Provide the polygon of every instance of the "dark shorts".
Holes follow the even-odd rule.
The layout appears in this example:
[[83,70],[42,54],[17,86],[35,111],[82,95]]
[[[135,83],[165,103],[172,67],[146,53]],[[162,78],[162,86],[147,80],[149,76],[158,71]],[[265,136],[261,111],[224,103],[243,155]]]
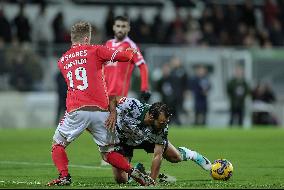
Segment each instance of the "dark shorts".
[[[145,152],[150,153],[154,153],[155,143],[152,143],[145,141],[140,144],[141,145],[134,146],[130,146],[122,142],[117,145],[116,148],[116,152],[122,153],[121,154],[125,157],[127,157],[131,159],[133,156],[134,149],[144,149]],[[167,149],[168,145],[168,140],[166,140],[164,146],[164,152]]]

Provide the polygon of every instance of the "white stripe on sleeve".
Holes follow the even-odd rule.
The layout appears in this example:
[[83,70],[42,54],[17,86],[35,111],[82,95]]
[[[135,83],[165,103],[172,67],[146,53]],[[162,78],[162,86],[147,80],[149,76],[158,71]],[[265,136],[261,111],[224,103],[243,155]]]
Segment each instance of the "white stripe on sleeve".
[[114,62],[113,61],[115,57],[118,52],[118,50],[115,50],[113,54],[112,55],[110,62]]

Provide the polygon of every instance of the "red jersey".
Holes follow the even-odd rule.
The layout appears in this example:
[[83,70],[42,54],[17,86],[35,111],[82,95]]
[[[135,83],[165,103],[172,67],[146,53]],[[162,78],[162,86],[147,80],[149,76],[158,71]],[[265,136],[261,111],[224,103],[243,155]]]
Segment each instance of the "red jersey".
[[[147,66],[143,57],[141,53],[139,51],[136,55],[135,53],[133,57],[128,63],[118,62],[113,62],[112,64],[108,64],[105,68],[106,82],[109,94],[109,95],[126,96],[127,96],[129,90],[131,78],[132,73],[136,65],[140,68],[143,64],[143,70]],[[110,48],[114,50],[124,50],[130,47],[139,50],[139,49],[135,43],[128,37],[126,37],[123,41],[119,42],[116,42],[116,39],[112,39],[107,41],[105,45]],[[148,70],[145,72],[141,73],[141,91],[148,90]]]
[[70,112],[86,106],[93,106],[104,110],[108,110],[109,100],[107,90],[105,83],[104,74],[104,64],[108,62],[119,61],[128,61],[132,58],[133,54],[129,51],[125,51],[121,52],[112,50],[104,46],[94,45],[73,45],[58,61],[58,66],[61,72],[64,77],[68,87],[66,102],[67,112]]

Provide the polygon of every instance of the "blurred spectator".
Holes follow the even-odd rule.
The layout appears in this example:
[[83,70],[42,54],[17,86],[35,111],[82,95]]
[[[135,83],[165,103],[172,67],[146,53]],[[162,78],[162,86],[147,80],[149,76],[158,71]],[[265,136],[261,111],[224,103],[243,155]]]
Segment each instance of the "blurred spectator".
[[248,29],[247,25],[245,23],[241,22],[239,23],[238,24],[237,29],[237,33],[236,37],[233,38],[234,42],[233,40],[233,45],[241,46],[244,45],[244,39],[247,35],[249,30]]
[[153,20],[154,20],[152,24],[151,29],[152,42],[154,43],[158,43],[160,44],[165,43],[166,27],[166,23],[163,21],[161,13],[161,9],[157,10],[157,14],[155,15]]
[[247,25],[249,27],[255,27],[256,25],[256,20],[254,10],[255,12],[254,6],[252,0],[245,0],[244,4],[242,5],[241,5],[240,9],[242,12],[241,21]]
[[30,46],[30,44],[26,43],[18,44],[17,40],[14,40],[11,46],[7,50],[7,62],[9,66],[10,70],[9,69],[10,77],[10,85],[16,90],[20,91],[24,91],[37,90],[37,86],[41,81],[43,77],[43,72],[41,67],[39,58],[32,50]]
[[67,85],[64,78],[61,73],[62,72],[57,72],[55,78],[56,85],[57,99],[57,103],[56,118],[55,123],[56,127],[57,125],[64,114],[66,110],[66,103],[67,89]]
[[59,44],[69,42],[69,37],[68,39],[69,33],[67,31],[65,24],[64,16],[62,11],[59,11],[54,18],[52,22],[52,26],[54,37],[54,43]]
[[203,15],[199,18],[199,22],[201,27],[201,30],[204,34],[205,28],[204,30],[205,23],[211,22],[213,21],[212,14],[212,8],[210,6],[206,6],[203,11],[202,14]]
[[242,45],[246,47],[254,47],[258,46],[258,42],[256,38],[256,33],[254,28],[252,27],[250,27],[248,31],[244,36],[243,39],[243,43]]
[[268,84],[269,83],[259,83],[256,87],[252,92],[253,108],[253,116],[252,121],[253,119],[253,124],[258,125],[277,125],[277,120],[274,114],[273,113],[274,109],[272,104],[276,102],[276,99],[275,94],[271,88]]
[[238,30],[236,29],[236,25],[238,28],[239,24],[241,15],[240,11],[237,6],[237,5],[233,3],[230,0],[228,7],[225,8],[225,21],[224,26],[226,27],[226,31],[230,34],[230,38],[231,44],[232,45],[236,44],[237,40],[237,38],[236,40]]
[[222,33],[220,32],[225,30],[225,22],[224,13],[223,9],[221,5],[214,5],[212,15],[212,22],[214,26],[214,31],[215,35],[217,35],[218,36],[220,34]]
[[272,27],[268,28],[271,41],[274,47],[275,46],[283,46],[284,43],[283,30],[282,26],[279,20],[278,19],[274,19],[271,24],[271,26]]
[[185,36],[186,42],[190,45],[196,46],[202,38],[202,33],[200,29],[199,22],[193,18],[191,14],[190,13],[187,15],[186,24],[186,31]]
[[9,68],[7,64],[5,54],[6,50],[5,47],[5,43],[4,39],[0,37],[0,75],[6,74],[9,70]]
[[0,7],[0,38],[2,38],[7,44],[7,42],[11,42],[12,33],[11,26],[5,15],[4,11],[2,7]]
[[37,51],[39,52],[39,55],[44,56],[48,55],[47,54],[47,49],[48,45],[51,41],[51,36],[52,32],[50,29],[50,24],[47,17],[46,9],[46,5],[45,1],[41,1],[41,2],[39,5],[39,11],[35,18],[33,22],[33,26],[32,30],[33,34],[32,36],[34,44],[35,43]]
[[227,86],[227,93],[229,98],[230,104],[230,119],[229,124],[232,125],[237,125],[242,126],[243,124],[245,108],[245,99],[250,93],[249,85],[247,81],[246,80],[245,81],[243,68],[241,66],[237,66],[234,72],[235,72],[233,77],[228,81]]
[[218,45],[218,43],[217,39],[218,39],[214,32],[214,27],[212,23],[210,22],[205,22],[204,25],[204,30],[202,40],[201,38],[202,43],[208,44],[209,46],[213,46]]
[[265,26],[269,27],[274,20],[278,18],[280,14],[280,10],[277,4],[277,1],[273,0],[265,0],[264,7],[263,5],[263,10],[264,20]]
[[258,32],[258,36],[259,42],[261,47],[266,48],[271,48],[272,46],[272,42],[270,40],[269,35],[267,30],[264,29]]
[[30,38],[31,32],[31,27],[28,18],[26,17],[24,12],[25,6],[24,2],[20,2],[22,3],[19,3],[19,10],[18,15],[14,18],[13,22],[13,26],[14,26],[16,31],[16,35],[20,43],[21,42],[30,42],[31,40],[31,36]]
[[65,48],[66,44],[69,44],[70,40],[70,34],[66,28],[65,22],[64,15],[62,11],[57,12],[57,13],[52,21],[52,27],[54,40],[52,41],[56,44],[54,52],[57,57],[58,55],[58,57],[62,55],[63,51]]
[[109,7],[105,22],[104,26],[105,28],[106,39],[109,39],[113,37],[113,29],[112,29],[114,21],[114,17],[115,17],[114,13],[114,9],[113,7]]
[[[162,74],[161,78],[157,81],[156,86],[157,90],[160,94],[161,96],[162,102],[166,103],[174,112],[176,112],[175,109],[176,105],[175,104],[175,98],[176,98],[174,94],[175,94],[173,84],[174,86],[174,81],[171,80],[171,68],[169,64],[170,63],[164,63],[162,67]],[[175,118],[173,122],[174,122],[178,119],[175,119],[179,116],[175,115],[178,113],[173,113],[173,117]]]
[[151,32],[151,28],[149,24],[147,24],[144,18],[143,13],[144,12],[140,11],[136,20],[134,21],[133,26],[133,31],[131,30],[130,32],[134,39],[137,43],[151,43],[152,41]]
[[168,26],[166,39],[168,39],[170,43],[175,44],[184,44],[186,43],[185,32],[185,24],[181,16],[180,10],[177,7],[175,10],[175,18]]
[[173,113],[172,122],[177,124],[178,125],[182,124],[181,123],[179,117],[179,115],[185,111],[183,107],[184,101],[185,91],[187,90],[187,86],[188,76],[185,68],[180,58],[175,56],[170,59],[170,63],[169,63],[171,68],[170,77],[171,82],[173,90],[174,93],[172,94],[173,98],[173,102],[174,106],[173,109]]
[[195,69],[195,75],[191,80],[190,78],[189,85],[191,90],[194,96],[194,109],[195,115],[194,124],[197,125],[206,125],[207,121],[208,102],[208,98],[209,92],[211,88],[211,84],[208,77],[208,68],[202,65],[198,65]]

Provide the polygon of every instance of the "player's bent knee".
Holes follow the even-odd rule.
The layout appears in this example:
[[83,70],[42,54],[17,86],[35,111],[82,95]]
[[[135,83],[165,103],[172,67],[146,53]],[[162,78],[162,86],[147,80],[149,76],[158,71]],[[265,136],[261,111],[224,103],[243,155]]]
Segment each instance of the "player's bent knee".
[[61,148],[65,149],[65,146],[58,144],[53,144],[51,150],[52,153],[55,149],[63,149]]
[[173,155],[169,157],[166,159],[166,160],[172,163],[177,163],[182,161],[182,159],[180,155]]

